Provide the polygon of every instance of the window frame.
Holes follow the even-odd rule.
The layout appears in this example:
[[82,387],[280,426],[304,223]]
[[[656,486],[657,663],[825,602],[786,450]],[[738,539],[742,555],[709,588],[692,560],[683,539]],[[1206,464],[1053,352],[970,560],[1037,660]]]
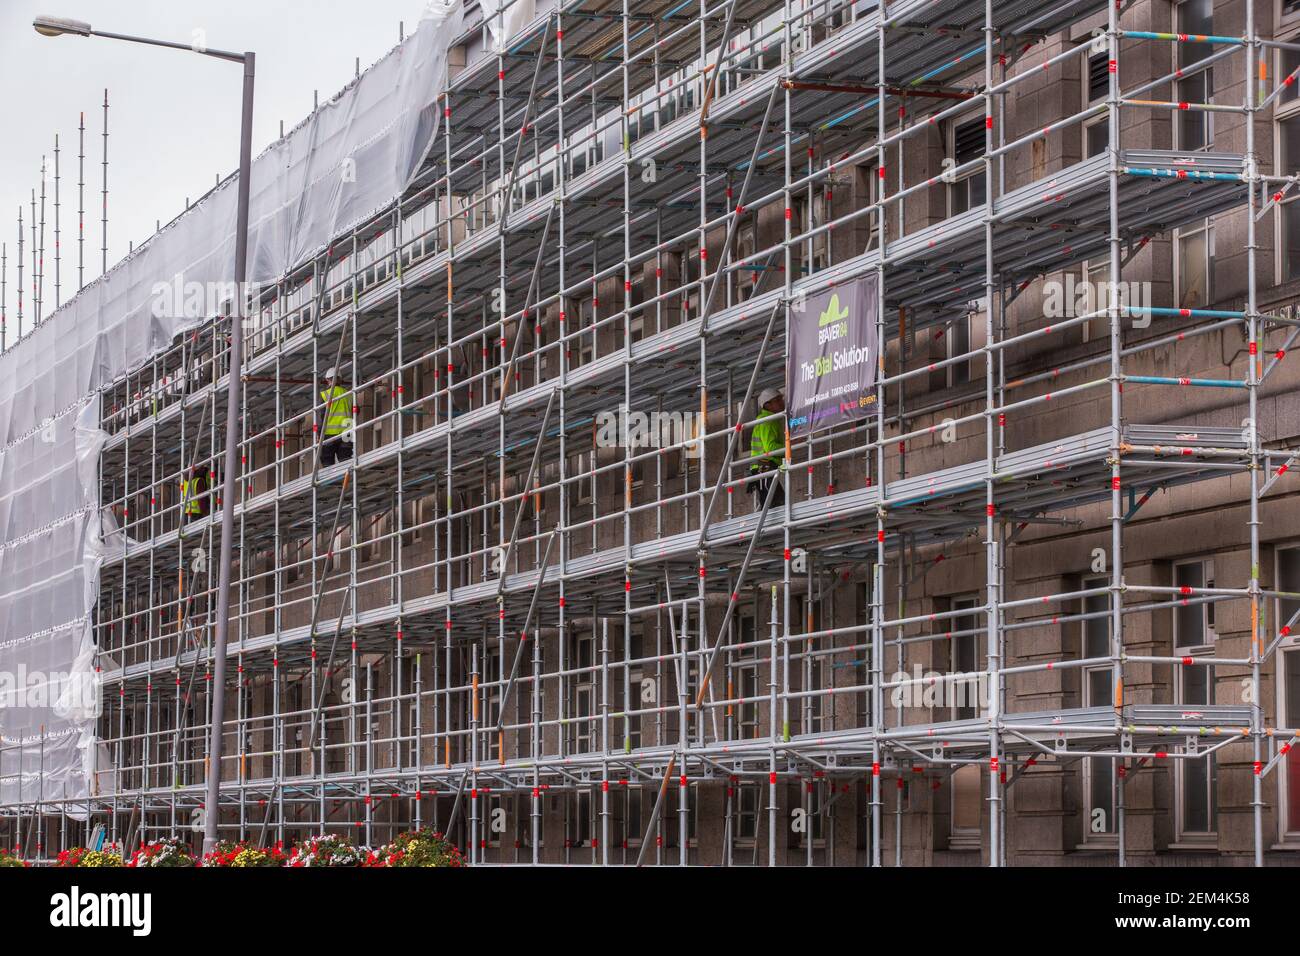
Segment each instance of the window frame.
[[[1287,174],[1283,167],[1283,146],[1282,125],[1289,122],[1300,122],[1300,87],[1292,87],[1297,90],[1297,95],[1289,100],[1280,95],[1273,105],[1273,168],[1276,175],[1283,176]],[[1279,283],[1300,279],[1300,269],[1295,276],[1287,276],[1286,221],[1287,208],[1300,197],[1300,191],[1292,190],[1279,201],[1277,214],[1273,217],[1275,246],[1275,274]],[[1284,42],[1300,42],[1300,8],[1292,16],[1292,25],[1285,35],[1279,35],[1278,39]],[[1279,81],[1284,77],[1283,58],[1287,51],[1278,48],[1273,55],[1274,78]],[[1284,1],[1278,0],[1279,25]],[[1277,34],[1284,34],[1280,28]],[[1295,172],[1300,173],[1300,165]]]
[[[987,172],[988,163],[984,163],[981,167],[955,176],[949,181],[945,180],[946,185],[945,196],[947,214],[948,218],[969,212],[988,203],[989,187]],[[957,130],[978,124],[983,131],[985,116],[978,114],[953,117],[946,125],[946,157],[951,159],[954,169],[964,164],[957,156]],[[984,178],[984,200],[979,203],[972,203],[970,193],[971,181],[977,178]],[[958,204],[954,202],[959,190],[965,190],[964,200],[966,205],[961,210],[955,209]]]
[[[1214,278],[1213,271],[1215,256],[1215,225],[1212,218],[1207,218],[1195,224],[1174,229],[1172,234],[1173,250],[1173,271],[1175,304],[1180,308],[1208,309],[1215,302]],[[1204,233],[1204,248],[1205,302],[1187,305],[1183,299],[1184,268],[1183,264],[1182,245],[1185,239],[1189,239],[1199,233]]]
[[[1080,150],[1081,160],[1086,161],[1098,155],[1103,155],[1109,147],[1108,112],[1104,112],[1083,122],[1081,128]],[[1081,83],[1081,108],[1085,110],[1108,99],[1109,89],[1101,97],[1093,97],[1091,88],[1093,61],[1100,58],[1105,66],[1109,63],[1108,52],[1090,54],[1083,58],[1083,75]],[[1090,153],[1088,149],[1089,132],[1100,126],[1106,128],[1107,143],[1099,153]]]
[[[1300,824],[1300,806],[1292,808],[1291,801],[1300,801],[1300,792],[1293,792],[1288,782],[1289,760],[1300,761],[1300,752],[1293,750],[1285,756],[1279,769],[1278,838],[1281,845],[1300,848],[1300,825],[1293,828],[1287,824],[1293,814]],[[1285,664],[1288,656],[1300,656],[1300,627],[1279,644],[1276,660],[1276,694],[1277,718],[1274,723],[1279,727],[1288,724],[1287,712],[1291,706],[1300,706],[1300,701],[1291,701],[1291,692],[1300,695],[1300,681],[1295,688],[1288,689]],[[1276,590],[1282,590],[1284,586],[1281,573],[1283,553],[1294,552],[1300,557],[1300,542],[1293,542],[1274,548],[1274,582]],[[1290,615],[1285,612],[1283,598],[1274,598],[1273,603],[1276,625],[1272,630],[1276,631],[1286,624]]]
[[[1087,758],[1082,761],[1082,801],[1085,807],[1082,844],[1086,847],[1117,846],[1116,812],[1118,787],[1113,761],[1104,758]],[[1099,766],[1105,766],[1110,777],[1110,804],[1105,808],[1107,829],[1101,832],[1092,830],[1092,814],[1097,807],[1093,805],[1094,776]],[[1113,706],[1114,681],[1112,673],[1108,682],[1110,689],[1105,702],[1092,701],[1090,677],[1096,673],[1109,673],[1112,665],[1106,664],[1083,666],[1080,682],[1080,703],[1085,707]],[[1089,650],[1090,635],[1088,629],[1094,620],[1086,619],[1081,622],[1079,638],[1081,659],[1093,659],[1096,655]],[[1109,614],[1111,596],[1104,594],[1082,598],[1081,603],[1083,614],[1092,613],[1099,608],[1089,608],[1089,602],[1099,602]],[[1110,578],[1105,576],[1085,577],[1081,583],[1081,590],[1110,586]],[[1102,619],[1107,643],[1107,654],[1112,636],[1112,620],[1108,617]]]
[[[1175,834],[1179,844],[1200,846],[1217,844],[1218,837],[1217,816],[1220,808],[1217,796],[1217,764],[1214,754],[1202,758],[1206,770],[1207,830],[1187,830],[1186,797],[1188,760],[1179,758],[1174,769],[1175,799]],[[1185,645],[1179,641],[1179,609],[1173,608],[1171,633],[1174,654],[1186,657],[1212,656],[1216,648],[1217,636],[1211,602],[1198,604],[1202,614],[1203,642]],[[1208,706],[1213,703],[1215,684],[1213,667],[1206,667],[1206,702],[1188,702],[1185,678],[1190,672],[1187,666],[1175,669],[1173,685],[1174,703],[1182,707]],[[1173,582],[1177,588],[1178,568],[1200,565],[1202,569],[1202,588],[1213,588],[1216,581],[1213,555],[1175,561],[1171,569]]]
[[[948,779],[949,826],[948,831],[948,847],[955,850],[981,849],[984,817],[983,802],[983,772],[979,764],[966,764],[957,767]],[[958,793],[957,780],[959,775],[974,778],[979,823],[973,827],[956,825]],[[976,594],[956,596],[950,599],[950,611],[968,610],[969,614],[951,618],[951,631],[968,629],[960,623],[968,616],[978,624],[980,609],[980,596]],[[973,634],[950,639],[949,669],[954,674],[959,668],[957,641],[967,639],[973,642],[974,670],[970,673],[978,673],[981,650],[978,644],[979,634]],[[962,709],[953,703],[948,706],[950,720],[974,719],[984,715],[986,708],[976,707],[975,713],[969,716],[961,716]],[[955,699],[957,682],[949,681],[950,686]]]
[[[1173,29],[1179,33],[1212,34],[1214,17],[1213,0],[1179,0],[1172,5]],[[1204,120],[1204,142],[1198,146],[1188,146],[1182,143],[1181,128],[1182,110],[1175,113],[1172,131],[1174,149],[1181,152],[1213,151],[1215,131],[1212,111],[1196,111]],[[1174,100],[1190,102],[1183,94],[1183,84],[1205,81],[1206,102],[1212,103],[1215,94],[1214,81],[1214,68],[1212,66],[1189,77],[1173,81]],[[1198,2],[1210,3],[1210,30],[1187,30],[1181,20],[1181,11]],[[1211,54],[1212,50],[1207,50],[1204,54],[1184,64],[1181,55],[1184,48],[1195,50],[1195,45],[1171,43],[1171,66],[1176,72],[1193,67]]]

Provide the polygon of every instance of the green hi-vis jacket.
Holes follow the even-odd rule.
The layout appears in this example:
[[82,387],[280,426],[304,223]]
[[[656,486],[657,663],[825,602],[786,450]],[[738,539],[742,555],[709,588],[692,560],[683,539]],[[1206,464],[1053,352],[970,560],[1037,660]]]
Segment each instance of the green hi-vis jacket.
[[321,392],[319,397],[328,405],[324,430],[324,436],[329,437],[336,437],[352,429],[353,423],[351,412],[351,404],[347,397],[347,390],[339,386],[334,386]]
[[190,515],[201,515],[202,511],[200,498],[206,491],[206,478],[187,479],[180,481],[181,498],[183,513]]
[[[750,457],[755,459],[780,457],[784,452],[783,420],[764,409],[760,409],[757,416],[759,420],[752,429]],[[760,461],[754,461],[751,466],[751,471],[767,470],[760,467]],[[762,421],[763,418],[775,418],[770,421]]]

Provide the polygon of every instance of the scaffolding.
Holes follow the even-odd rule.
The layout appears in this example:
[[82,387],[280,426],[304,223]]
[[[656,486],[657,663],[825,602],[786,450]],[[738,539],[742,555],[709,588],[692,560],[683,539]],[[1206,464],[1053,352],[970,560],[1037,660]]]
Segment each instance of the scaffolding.
[[[1108,765],[1116,796],[1113,859],[1126,863],[1126,789],[1145,772],[1249,749],[1253,862],[1265,862],[1265,790],[1299,731],[1267,720],[1262,687],[1297,616],[1275,621],[1273,608],[1298,596],[1265,586],[1261,574],[1261,503],[1300,453],[1260,434],[1258,403],[1300,324],[1259,310],[1256,234],[1295,178],[1263,172],[1254,127],[1295,74],[1267,79],[1268,51],[1294,47],[1259,36],[1250,1],[1238,37],[1126,30],[1131,4],[1083,0],[697,0],[570,0],[538,13],[520,0],[488,13],[468,4],[438,138],[415,184],[393,204],[260,293],[247,318],[232,617],[219,828],[224,837],[266,842],[339,831],[371,846],[420,824],[454,833],[474,863],[689,863],[792,862],[783,835],[801,810],[805,863],[903,863],[912,787],[948,787],[964,767],[981,768],[979,842],[990,865],[1008,863],[1008,790],[1049,766]],[[95,626],[104,701],[99,737],[111,763],[79,812],[36,793],[2,809],[7,844],[45,861],[98,824],[125,846],[202,826],[219,501],[189,513],[180,482],[199,473],[216,489],[229,371],[222,321],[210,320],[102,392],[101,509],[112,518]],[[787,441],[778,469],[763,473],[746,445],[760,389],[783,385],[791,309],[801,297],[874,275],[880,348],[871,417]],[[1251,562],[1245,579],[1189,586],[1125,576],[1125,527],[1157,491],[1231,479],[1245,484]],[[1239,309],[1165,307],[1121,301],[1134,259],[1172,229],[1245,209],[1245,295]],[[1079,526],[1081,513],[1103,515],[1105,582],[1012,595],[1007,552],[1032,528]],[[1144,620],[1185,607],[1248,607],[1249,642],[1242,654],[1143,653],[1126,640]],[[972,635],[988,700],[972,713],[890,704],[893,694],[935,682],[905,674],[915,655]],[[1241,152],[1125,147],[1130,116],[1228,112],[1240,124]],[[1132,421],[1141,389],[1226,388],[1245,409],[1246,429]],[[1124,692],[1154,667],[1228,669],[1254,688],[1242,703],[1165,704]],[[1101,100],[1021,134],[1009,120],[1028,84],[1074,75],[1100,54],[1105,70]],[[1050,322],[1016,313],[1053,274],[1100,263],[1110,291],[1094,308]],[[983,557],[979,601],[968,607],[909,612],[911,590],[957,548]],[[1014,682],[1086,669],[1109,671],[1109,699],[1086,706],[1020,710]],[[1168,361],[1175,345],[1228,329],[1242,331],[1250,357],[1220,378],[1194,378]],[[982,115],[974,156],[913,172],[904,162],[939,123]],[[337,368],[353,410],[353,458],[322,462],[325,369]],[[1023,650],[1044,628],[1106,622],[1104,650],[1056,659]],[[1048,171],[1023,160],[1052,137],[1101,121],[1107,147]],[[1209,50],[1191,65],[1127,83],[1120,52],[1196,44]],[[1170,85],[1213,67],[1240,76],[1241,105],[1179,102]],[[965,209],[930,221],[927,197],[973,176],[983,183]],[[601,429],[639,412],[666,426],[649,439],[606,441]],[[945,341],[973,313],[970,338],[938,358],[919,356],[918,341]],[[1070,333],[1095,347],[1057,368],[1048,349]],[[1101,18],[1095,35],[1044,54],[1051,38]],[[836,860],[835,822],[858,832],[860,853]],[[940,684],[970,680],[954,663]],[[763,476],[767,498],[745,499]]]

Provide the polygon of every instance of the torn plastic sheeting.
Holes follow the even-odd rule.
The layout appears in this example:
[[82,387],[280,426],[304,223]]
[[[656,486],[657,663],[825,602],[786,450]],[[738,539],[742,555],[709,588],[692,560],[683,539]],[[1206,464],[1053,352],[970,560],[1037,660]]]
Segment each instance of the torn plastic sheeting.
[[525,26],[535,18],[537,5],[536,0],[479,0],[483,21],[487,25],[495,52],[504,52],[507,48],[507,41],[519,34]]

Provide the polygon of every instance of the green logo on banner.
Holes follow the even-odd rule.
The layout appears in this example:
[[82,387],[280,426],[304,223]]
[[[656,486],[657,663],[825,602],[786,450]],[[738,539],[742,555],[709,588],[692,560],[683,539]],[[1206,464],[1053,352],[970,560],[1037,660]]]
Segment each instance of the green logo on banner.
[[819,328],[847,319],[849,315],[849,311],[847,307],[841,307],[837,293],[833,293],[826,310],[821,315],[819,321]]

